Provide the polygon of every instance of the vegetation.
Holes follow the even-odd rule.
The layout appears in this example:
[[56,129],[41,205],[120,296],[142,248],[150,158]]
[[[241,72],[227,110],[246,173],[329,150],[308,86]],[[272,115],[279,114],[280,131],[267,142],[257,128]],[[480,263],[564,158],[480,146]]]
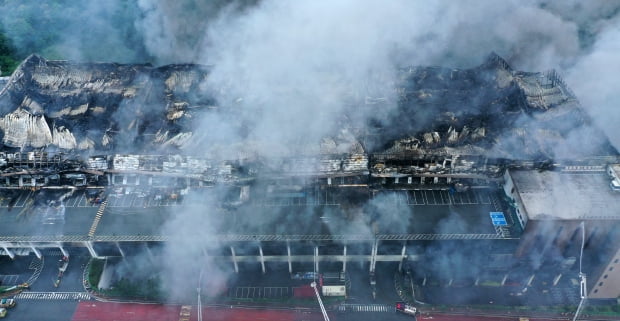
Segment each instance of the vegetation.
[[162,301],[165,297],[160,285],[161,283],[159,277],[153,277],[143,280],[131,280],[124,278],[121,279],[117,282],[109,289],[100,289],[99,292],[103,295],[109,297],[113,297],[121,299],[152,301]]
[[[430,305],[425,308],[425,311],[435,310],[436,311],[460,311],[464,310],[469,311],[487,311],[485,312],[495,311],[502,312],[511,311],[517,314],[522,313],[524,314],[540,312],[558,314],[563,315],[575,313],[577,306],[566,305],[550,306],[513,306],[493,305],[489,305],[454,306],[450,305]],[[591,315],[612,316],[620,316],[620,305],[593,305],[585,307],[582,313]]]
[[102,274],[105,263],[105,260],[97,259],[92,259],[90,262],[89,266],[88,275],[88,280],[91,287],[96,288],[98,284]]
[[0,15],[0,68],[3,76],[10,75],[22,60],[32,54],[39,54],[48,59],[91,61],[112,61],[124,63],[151,61],[151,57],[146,52],[143,37],[136,22],[143,13],[136,0],[84,1],[62,0],[0,0],[0,12],[11,14]]
[[11,74],[19,64],[19,59],[18,59],[12,46],[9,39],[0,31],[0,72],[1,70],[0,76],[7,76]]

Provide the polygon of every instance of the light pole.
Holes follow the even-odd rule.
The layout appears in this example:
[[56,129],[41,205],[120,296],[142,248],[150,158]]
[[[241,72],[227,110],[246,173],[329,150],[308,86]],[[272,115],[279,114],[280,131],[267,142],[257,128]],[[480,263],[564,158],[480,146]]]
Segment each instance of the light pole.
[[201,294],[201,288],[203,272],[204,270],[202,266],[201,266],[200,270],[198,283],[197,288],[197,319],[198,321],[202,321],[202,313]]
[[585,224],[582,220],[581,224],[582,236],[582,241],[580,253],[579,266],[580,290],[581,301],[578,306],[574,316],[572,320],[575,321],[577,320],[583,308],[584,303],[587,299],[587,292],[586,275],[582,271],[582,261],[585,242]]

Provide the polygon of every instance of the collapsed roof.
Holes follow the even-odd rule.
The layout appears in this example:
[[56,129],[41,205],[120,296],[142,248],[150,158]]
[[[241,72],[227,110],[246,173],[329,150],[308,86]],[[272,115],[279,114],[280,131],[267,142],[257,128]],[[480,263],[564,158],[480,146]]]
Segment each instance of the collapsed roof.
[[[605,155],[614,152],[606,137],[593,126],[573,94],[554,71],[544,73],[515,71],[499,56],[491,54],[484,64],[471,69],[453,69],[437,67],[412,67],[400,69],[395,91],[397,95],[396,112],[385,117],[368,120],[368,129],[361,131],[347,131],[346,135],[333,135],[317,143],[317,150],[344,151],[339,145],[351,146],[353,154],[370,147],[373,152],[413,155],[480,155],[511,158],[551,158],[561,156]],[[63,61],[50,61],[33,54],[24,61],[10,78],[0,93],[0,126],[4,148],[81,150],[90,151],[141,152],[147,150],[170,148],[187,151],[195,134],[192,121],[198,114],[214,112],[233,114],[226,118],[232,122],[238,121],[231,110],[222,111],[204,84],[209,75],[209,67],[191,64],[154,67],[147,65],[128,65],[109,63],[75,63]],[[377,108],[377,114],[386,103],[384,98],[367,96],[360,108]]]

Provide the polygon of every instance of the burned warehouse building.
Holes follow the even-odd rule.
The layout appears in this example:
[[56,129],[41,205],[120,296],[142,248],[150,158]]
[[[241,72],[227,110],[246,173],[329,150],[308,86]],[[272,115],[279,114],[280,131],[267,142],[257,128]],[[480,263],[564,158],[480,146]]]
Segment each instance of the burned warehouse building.
[[[578,289],[570,300],[579,300],[580,268],[588,277],[587,296],[606,299],[620,297],[620,233],[619,154],[582,108],[576,97],[556,71],[528,72],[515,70],[503,59],[492,52],[481,65],[468,69],[402,65],[384,88],[344,89],[346,99],[340,111],[322,116],[336,124],[320,136],[309,134],[272,140],[257,120],[266,115],[246,115],[247,105],[261,102],[259,98],[236,96],[229,85],[237,79],[211,79],[213,66],[187,64],[162,66],[56,61],[33,55],[24,60],[10,78],[0,79],[0,124],[2,148],[0,154],[0,246],[2,254],[12,256],[53,248],[85,247],[93,257],[119,256],[169,244],[189,245],[187,239],[179,242],[177,232],[207,241],[195,243],[201,252],[236,274],[248,269],[267,273],[276,266],[293,274],[302,271],[346,272],[349,264],[361,265],[373,276],[377,263],[393,262],[412,279],[411,293],[403,293],[403,299],[432,302],[434,297],[461,285],[508,287],[516,299],[527,291],[540,290],[541,295],[566,290]],[[198,213],[197,219],[184,223],[184,212]],[[583,257],[579,263],[583,232]],[[283,123],[272,123],[268,126],[288,126]]]

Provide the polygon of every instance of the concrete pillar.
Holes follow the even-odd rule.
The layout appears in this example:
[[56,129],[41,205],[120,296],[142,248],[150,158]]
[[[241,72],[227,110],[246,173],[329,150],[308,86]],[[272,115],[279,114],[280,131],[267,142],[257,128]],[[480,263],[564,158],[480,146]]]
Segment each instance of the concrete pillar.
[[318,252],[319,254],[318,246],[315,246],[314,249],[314,254],[315,272],[318,273],[319,273],[319,261]]
[[395,180],[395,184],[398,184],[399,182],[399,177],[396,177]]
[[113,185],[113,183],[112,178],[113,178],[111,174],[107,174],[108,185]]
[[404,243],[402,248],[401,255],[401,260],[399,264],[398,271],[401,272],[402,272],[402,268],[403,262],[406,257],[406,243]]
[[41,253],[35,246],[32,245],[30,246],[33,251],[37,257],[39,259],[43,258]]
[[345,272],[346,272],[347,256],[347,245],[345,244],[343,248],[343,267],[342,271]]
[[532,283],[535,276],[535,274],[532,274],[529,278],[527,284],[528,287],[531,286]]
[[85,240],[84,245],[88,250],[91,256],[91,257],[95,258],[99,258],[99,257],[94,249],[94,248],[91,241],[86,241]]
[[332,185],[332,181],[331,177],[328,177],[327,179],[327,183],[328,185]]
[[375,270],[376,260],[378,249],[378,240],[375,240],[373,244],[371,255],[370,268],[370,272],[374,272]]
[[61,243],[58,243],[58,247],[61,252],[63,255],[64,256],[68,258],[69,257],[69,253],[64,249]]
[[263,252],[262,245],[259,244],[259,248],[260,258],[262,273],[264,274],[266,273],[264,257]]
[[117,248],[122,257],[125,257],[125,253],[124,252],[120,246],[119,242],[115,242]]
[[412,177],[407,177],[407,182],[408,184],[412,184]]
[[7,246],[5,245],[2,246],[2,247],[7,254],[11,259],[14,259],[15,258],[15,254],[9,250]]
[[291,252],[290,245],[288,241],[287,242],[287,251],[288,263],[289,273],[292,274],[292,269]]
[[152,252],[150,248],[149,247],[147,242],[144,242],[143,244],[145,248],[145,250],[149,257],[150,258],[152,259],[154,257]]
[[424,185],[424,177],[420,177],[420,184],[423,185]]
[[236,254],[233,246],[230,246],[232,261],[233,261],[234,269],[235,273],[238,273],[239,271],[238,265],[236,257]]
[[19,182],[18,185],[20,187],[24,186],[23,185],[23,177],[21,176],[19,176],[18,181]]

